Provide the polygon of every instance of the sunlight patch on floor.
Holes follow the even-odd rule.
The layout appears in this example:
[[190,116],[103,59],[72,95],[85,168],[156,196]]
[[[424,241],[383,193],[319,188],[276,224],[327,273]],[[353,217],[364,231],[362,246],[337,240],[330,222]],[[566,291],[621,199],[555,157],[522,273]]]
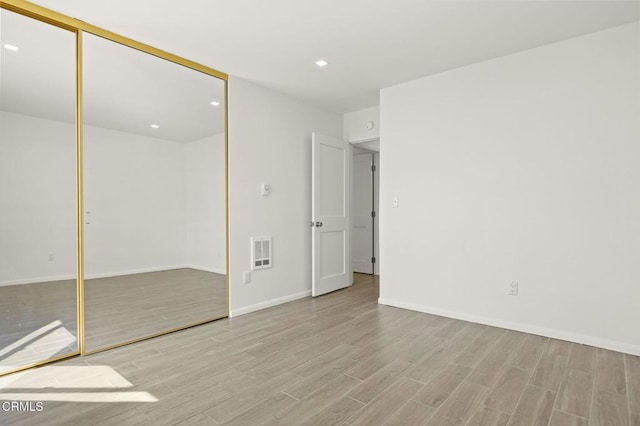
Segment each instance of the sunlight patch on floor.
[[34,331],[14,342],[0,349],[0,372],[17,368],[32,363],[46,360],[60,354],[69,353],[73,352],[77,341],[76,337],[64,327],[60,321],[56,320]]
[[58,392],[51,393],[0,393],[0,400],[11,401],[54,401],[77,402],[93,402],[97,403],[118,402],[158,402],[157,398],[147,392]]
[[108,366],[45,366],[36,369],[28,370],[4,377],[0,379],[0,390],[4,388],[37,389],[63,388],[67,389],[88,388],[116,389],[133,387],[133,385],[112,368]]
[[58,401],[81,402],[158,402],[157,398],[148,392],[128,391],[120,391],[134,386],[111,367],[107,366],[46,366],[40,368],[24,371],[0,378],[0,400],[29,401]]

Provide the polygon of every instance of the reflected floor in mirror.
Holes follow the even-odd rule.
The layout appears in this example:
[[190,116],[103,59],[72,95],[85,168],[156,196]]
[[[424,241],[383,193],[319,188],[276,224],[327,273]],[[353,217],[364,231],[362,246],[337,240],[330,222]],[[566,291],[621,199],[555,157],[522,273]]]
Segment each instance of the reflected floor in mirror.
[[97,350],[199,322],[225,316],[227,312],[227,299],[226,276],[222,274],[187,268],[85,280],[85,347],[88,352]]
[[[85,335],[87,351],[93,351],[226,315],[227,307],[226,275],[186,268],[85,280]],[[0,372],[74,352],[77,348],[76,295],[76,280],[64,280],[0,287]]]
[[0,373],[23,366],[75,352],[77,348],[77,326],[76,315],[77,309],[76,280],[53,281],[0,287]]

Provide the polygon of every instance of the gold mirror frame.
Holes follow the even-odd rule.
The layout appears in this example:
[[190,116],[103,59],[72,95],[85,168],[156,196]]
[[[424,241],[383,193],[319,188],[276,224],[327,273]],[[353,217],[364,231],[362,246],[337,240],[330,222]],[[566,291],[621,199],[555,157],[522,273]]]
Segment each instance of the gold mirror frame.
[[[49,24],[74,32],[76,43],[76,91],[75,95],[76,141],[76,195],[77,283],[77,293],[78,351],[33,363],[0,373],[1,376],[79,355],[86,355],[107,350],[167,334],[227,317],[229,313],[229,246],[228,175],[228,75],[222,72],[109,31],[32,3],[21,0],[0,0],[0,8]],[[224,120],[225,142],[224,156],[225,170],[225,191],[224,200],[225,204],[226,272],[227,310],[224,316],[213,318],[118,344],[91,352],[85,350],[84,305],[83,228],[83,148],[82,91],[82,32],[89,33],[194,70],[218,78],[224,82]]]

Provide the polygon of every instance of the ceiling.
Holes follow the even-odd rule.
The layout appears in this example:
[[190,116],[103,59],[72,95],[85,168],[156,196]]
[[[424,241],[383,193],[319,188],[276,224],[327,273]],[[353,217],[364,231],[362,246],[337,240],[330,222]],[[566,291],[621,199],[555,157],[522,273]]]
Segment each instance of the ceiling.
[[[331,0],[317,1],[289,0],[236,0],[232,1],[190,0],[180,2],[164,0],[35,0],[36,3],[201,63],[232,75],[244,78],[331,111],[342,113],[376,105],[379,101],[379,89],[432,74],[639,20],[639,3],[635,1],[520,1]],[[329,66],[319,69],[314,63],[319,58],[327,59]]]
[[[90,34],[85,34],[83,40],[83,120],[86,124],[179,142],[190,142],[224,132],[224,81],[217,78],[124,46]],[[218,102],[219,106],[212,106],[212,101]]]
[[[224,131],[224,82],[216,78],[89,34],[83,35],[83,122],[88,125],[177,142],[195,141]],[[0,41],[3,46],[7,43],[19,47],[18,52],[0,48],[0,110],[41,118],[71,123],[75,123],[75,37],[74,33],[2,9],[0,13]],[[215,100],[219,105],[211,105]]]

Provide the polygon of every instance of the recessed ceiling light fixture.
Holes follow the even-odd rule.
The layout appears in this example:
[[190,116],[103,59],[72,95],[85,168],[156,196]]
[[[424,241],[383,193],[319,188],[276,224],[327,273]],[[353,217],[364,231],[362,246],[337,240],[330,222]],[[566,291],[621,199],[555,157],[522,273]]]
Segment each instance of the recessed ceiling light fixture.
[[325,67],[329,64],[326,60],[322,59],[320,59],[315,62],[315,64],[319,67]]
[[15,51],[14,52],[19,50],[19,47],[18,47],[14,45],[8,44],[4,44],[3,47],[8,50],[13,51]]
[[154,129],[158,129],[160,126],[156,124],[151,124],[150,127]]
[[220,104],[221,103],[217,101],[213,101],[209,103],[214,106],[219,106]]

